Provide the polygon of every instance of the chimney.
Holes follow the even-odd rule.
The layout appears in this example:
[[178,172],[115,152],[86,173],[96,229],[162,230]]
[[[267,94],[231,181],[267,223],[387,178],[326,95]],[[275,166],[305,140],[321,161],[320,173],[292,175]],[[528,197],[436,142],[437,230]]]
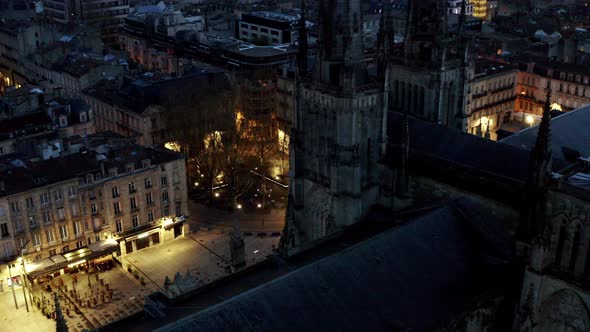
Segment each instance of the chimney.
[[534,62],[530,62],[528,63],[527,64],[527,71],[528,73],[532,73],[534,69],[535,65],[535,63]]

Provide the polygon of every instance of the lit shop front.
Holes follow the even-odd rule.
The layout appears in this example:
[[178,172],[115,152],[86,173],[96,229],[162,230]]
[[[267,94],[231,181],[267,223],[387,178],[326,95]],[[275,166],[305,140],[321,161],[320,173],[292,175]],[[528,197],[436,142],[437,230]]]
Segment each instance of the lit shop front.
[[185,235],[188,230],[188,226],[185,215],[178,217],[174,217],[162,218],[158,224],[144,227],[140,229],[135,229],[123,234],[117,239],[121,255],[122,256],[147,248],[176,239],[177,238]]
[[101,270],[101,265],[105,270],[104,266],[111,266],[113,255],[118,249],[117,242],[111,238],[105,240],[93,243],[85,247],[79,248],[62,254],[54,255],[50,257],[26,264],[26,268],[27,276],[32,280],[38,279],[38,283],[41,284],[52,279],[54,277],[63,274],[70,273],[68,274],[76,273],[82,270],[86,272]]

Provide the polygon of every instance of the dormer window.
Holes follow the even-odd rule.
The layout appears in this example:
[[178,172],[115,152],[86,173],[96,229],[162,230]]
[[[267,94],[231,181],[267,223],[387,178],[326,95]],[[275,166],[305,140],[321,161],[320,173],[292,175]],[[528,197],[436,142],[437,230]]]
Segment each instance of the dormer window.
[[86,179],[86,183],[89,184],[93,183],[94,179],[94,178],[93,174],[87,174]]
[[110,177],[114,177],[117,176],[118,173],[117,168],[110,168],[109,171],[109,175]]
[[82,112],[81,114],[80,112],[80,122],[83,123],[87,122],[88,121],[86,112]]
[[146,159],[142,161],[142,168],[146,168],[150,167],[151,164],[149,159]]
[[130,163],[126,165],[126,171],[128,172],[132,172],[134,170],[134,166],[133,163]]

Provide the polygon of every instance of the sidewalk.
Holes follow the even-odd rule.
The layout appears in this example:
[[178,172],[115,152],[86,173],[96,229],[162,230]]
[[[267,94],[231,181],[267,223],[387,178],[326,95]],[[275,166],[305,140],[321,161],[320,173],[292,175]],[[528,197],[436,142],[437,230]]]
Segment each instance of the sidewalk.
[[[163,288],[166,275],[173,281],[176,272],[180,272],[184,276],[189,270],[201,286],[207,284],[231,273],[230,260],[229,233],[209,232],[199,232],[155,247],[149,248],[127,255],[124,259],[147,277],[156,287]],[[248,266],[265,259],[268,254],[272,253],[273,246],[278,246],[279,237],[244,237],[245,242],[246,260]]]
[[[13,296],[11,290],[0,293],[0,306],[3,310],[0,310],[0,325],[3,331],[12,331],[16,332],[21,331],[33,331],[37,332],[50,331],[55,331],[56,324],[54,320],[44,317],[36,307],[34,309],[30,306],[30,312],[27,313],[23,297],[22,288],[15,289],[17,301],[19,307],[18,311],[15,307]],[[71,331],[75,331],[70,323],[68,322]]]

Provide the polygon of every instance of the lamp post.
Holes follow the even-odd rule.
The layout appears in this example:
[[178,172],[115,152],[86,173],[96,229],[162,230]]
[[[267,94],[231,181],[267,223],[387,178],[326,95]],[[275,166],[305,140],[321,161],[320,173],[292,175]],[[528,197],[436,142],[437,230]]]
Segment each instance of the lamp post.
[[27,242],[22,246],[20,250],[21,254],[22,269],[23,283],[23,294],[25,301],[27,312],[29,312],[29,308],[27,299],[26,295],[27,281],[26,271],[25,264],[24,255],[24,251],[29,242],[27,239]]
[[529,115],[528,114],[525,118],[525,122],[530,125],[528,126],[531,127],[532,127],[534,123],[534,119],[533,116]]
[[11,263],[8,264],[8,265],[10,281],[11,283],[12,293],[16,309],[18,310],[18,304],[16,298],[14,283],[12,278],[11,269]]

